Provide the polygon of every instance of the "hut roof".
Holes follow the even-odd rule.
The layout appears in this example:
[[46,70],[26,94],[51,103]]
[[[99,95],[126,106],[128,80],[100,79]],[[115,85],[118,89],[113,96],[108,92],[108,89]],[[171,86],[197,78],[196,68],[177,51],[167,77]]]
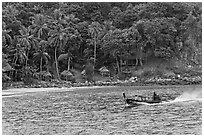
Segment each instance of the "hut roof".
[[100,68],[99,71],[102,72],[109,72],[109,70],[104,66]]
[[39,71],[39,75],[41,75],[45,77],[52,77],[52,74],[49,72],[45,71],[41,71],[40,73]]
[[58,61],[60,61],[68,58],[69,56],[68,52],[67,54],[62,54],[58,57]]
[[61,74],[61,75],[66,76],[73,76],[73,75],[70,71],[66,70],[64,70]]
[[44,74],[45,77],[52,77],[52,74],[51,73],[46,71]]

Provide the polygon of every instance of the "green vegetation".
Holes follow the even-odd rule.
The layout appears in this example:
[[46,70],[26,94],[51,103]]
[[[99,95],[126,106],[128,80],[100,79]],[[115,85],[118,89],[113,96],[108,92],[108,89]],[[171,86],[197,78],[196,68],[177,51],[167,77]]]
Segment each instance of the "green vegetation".
[[[8,81],[18,81],[31,82],[37,79],[62,79],[61,73],[67,71],[63,74],[71,75],[75,72],[80,72],[87,69],[87,79],[91,82],[98,69],[104,66],[108,67],[111,71],[111,76],[120,76],[124,68],[121,64],[121,57],[135,57],[136,62],[134,67],[131,71],[136,73],[142,70],[141,76],[152,75],[148,69],[153,59],[160,60],[164,63],[170,63],[179,60],[183,66],[192,66],[197,68],[201,68],[202,34],[202,3],[168,2],[169,3],[161,2],[139,2],[131,3],[111,2],[107,3],[89,2],[74,3],[62,2],[57,3],[45,2],[21,2],[17,3],[11,2],[2,2],[2,64],[3,82]],[[160,68],[157,66],[158,69],[171,70],[175,73],[183,72],[182,68],[167,64],[168,68]]]

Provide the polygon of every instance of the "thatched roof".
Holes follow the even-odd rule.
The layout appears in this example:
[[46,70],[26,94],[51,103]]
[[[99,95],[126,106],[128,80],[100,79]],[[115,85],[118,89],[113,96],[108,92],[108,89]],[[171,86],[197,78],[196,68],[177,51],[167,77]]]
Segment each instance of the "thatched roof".
[[58,61],[60,61],[68,58],[69,56],[68,52],[67,54],[62,54],[58,57]]
[[61,74],[61,75],[66,76],[73,76],[73,75],[70,71],[66,70],[64,70]]
[[102,72],[109,72],[109,70],[104,66],[100,68],[99,71]]
[[45,71],[41,71],[40,73],[39,71],[39,75],[41,75],[45,77],[52,77],[52,74],[49,72]]
[[43,76],[48,77],[52,77],[52,74],[49,72],[45,72]]

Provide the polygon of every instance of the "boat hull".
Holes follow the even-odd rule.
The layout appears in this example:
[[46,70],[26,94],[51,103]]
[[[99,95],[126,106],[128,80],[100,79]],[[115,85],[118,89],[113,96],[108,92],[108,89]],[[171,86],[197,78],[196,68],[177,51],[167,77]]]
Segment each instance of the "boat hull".
[[133,102],[129,102],[129,103],[127,102],[125,103],[129,106],[137,106],[145,104],[155,104],[160,103],[163,101],[155,100],[149,100],[143,101],[139,100],[135,100]]
[[137,102],[149,103],[150,104],[157,103],[161,103],[163,101],[159,100],[147,100],[143,101],[139,100],[134,100]]

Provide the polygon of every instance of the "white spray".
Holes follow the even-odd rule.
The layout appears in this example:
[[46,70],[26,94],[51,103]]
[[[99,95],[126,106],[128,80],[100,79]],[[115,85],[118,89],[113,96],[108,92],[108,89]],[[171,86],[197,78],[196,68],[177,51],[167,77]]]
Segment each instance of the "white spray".
[[193,88],[195,89],[190,89],[183,92],[183,94],[176,98],[174,101],[183,101],[198,100],[202,100],[202,89],[200,88]]

